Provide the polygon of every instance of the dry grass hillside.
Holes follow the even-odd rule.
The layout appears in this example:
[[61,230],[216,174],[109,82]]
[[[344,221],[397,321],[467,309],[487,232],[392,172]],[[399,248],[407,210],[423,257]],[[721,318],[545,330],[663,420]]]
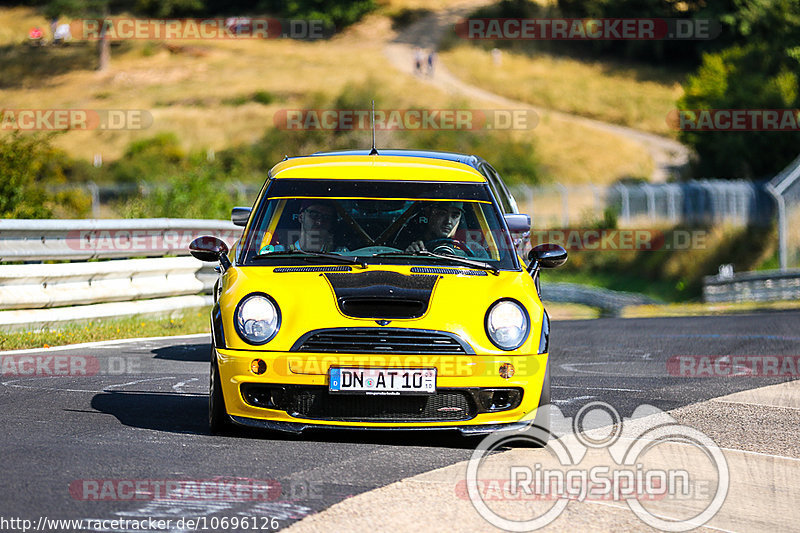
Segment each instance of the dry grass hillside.
[[[0,73],[0,97],[3,109],[64,108],[95,109],[142,109],[153,116],[152,126],[143,130],[101,131],[73,131],[58,137],[55,143],[77,157],[89,159],[100,153],[105,161],[117,159],[132,140],[173,131],[187,150],[217,149],[258,139],[266,128],[273,127],[273,115],[280,109],[293,109],[334,97],[346,85],[372,80],[381,88],[385,105],[392,108],[449,108],[466,105],[481,109],[480,102],[464,102],[389,66],[383,52],[384,45],[396,36],[390,16],[404,9],[436,9],[441,6],[409,0],[386,3],[380,10],[331,40],[312,42],[285,40],[234,40],[153,42],[132,40],[113,47],[110,70],[101,73],[94,70],[94,45],[78,43],[62,48],[49,47],[33,48],[25,45],[27,30],[35,23],[47,29],[47,22],[30,8],[0,8]],[[508,133],[530,142],[549,177],[563,183],[588,182],[603,184],[625,177],[649,175],[653,164],[644,148],[622,141],[617,137],[581,127],[567,127],[544,120],[534,130]],[[457,63],[475,52],[456,52],[446,59]],[[598,73],[594,84],[616,83]],[[520,84],[528,74],[522,67],[519,71]],[[564,75],[573,75],[571,66],[566,65]],[[492,154],[481,154],[491,160]]]

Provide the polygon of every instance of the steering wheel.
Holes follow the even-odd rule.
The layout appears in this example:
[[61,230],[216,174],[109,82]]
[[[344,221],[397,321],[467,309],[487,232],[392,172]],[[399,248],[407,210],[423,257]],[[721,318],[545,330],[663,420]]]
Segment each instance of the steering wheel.
[[424,243],[426,249],[434,253],[440,253],[452,255],[456,255],[456,249],[460,249],[468,255],[472,255],[471,251],[468,247],[465,242],[451,238],[439,238],[428,241]]

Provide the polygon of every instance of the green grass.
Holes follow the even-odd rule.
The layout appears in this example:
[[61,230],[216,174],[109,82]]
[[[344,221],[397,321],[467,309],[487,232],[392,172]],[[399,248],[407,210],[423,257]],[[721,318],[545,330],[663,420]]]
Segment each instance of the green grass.
[[773,302],[747,302],[725,303],[687,303],[660,305],[651,305],[629,306],[624,309],[621,315],[622,318],[641,318],[664,317],[721,315],[749,314],[763,312],[787,311],[800,309],[800,301],[775,301]]
[[678,302],[686,298],[681,297],[680,291],[674,282],[666,280],[649,280],[633,276],[624,272],[591,272],[556,270],[542,271],[542,283],[555,282],[574,283],[618,291],[641,293],[662,302]]
[[180,335],[209,332],[209,308],[195,310],[188,310],[176,316],[155,318],[143,316],[137,316],[120,319],[99,320],[80,323],[73,323],[50,329],[31,331],[0,332],[0,350],[11,350],[50,347],[87,342],[138,337],[150,337]]

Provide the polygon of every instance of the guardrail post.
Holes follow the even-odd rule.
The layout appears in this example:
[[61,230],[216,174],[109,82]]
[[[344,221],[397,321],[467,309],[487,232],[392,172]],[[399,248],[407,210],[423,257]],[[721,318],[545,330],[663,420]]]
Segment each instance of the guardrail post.
[[566,228],[569,227],[569,223],[568,198],[568,189],[564,185],[559,183],[557,186],[561,192],[562,204],[562,227]]
[[622,203],[622,219],[625,223],[629,223],[631,218],[630,209],[630,197],[628,189],[625,185],[620,184],[616,186],[620,191]]
[[90,181],[86,184],[91,194],[92,210],[92,217],[96,219],[100,218],[100,205],[99,188],[94,181]]
[[780,270],[785,272],[787,268],[787,241],[786,214],[785,201],[782,195],[778,193],[772,184],[768,183],[766,186],[766,190],[771,194],[777,203],[778,211],[779,254]]

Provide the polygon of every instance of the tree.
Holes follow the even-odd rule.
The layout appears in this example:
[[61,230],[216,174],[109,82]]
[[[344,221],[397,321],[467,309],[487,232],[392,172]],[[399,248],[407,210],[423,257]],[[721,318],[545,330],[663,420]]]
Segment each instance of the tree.
[[[52,0],[46,2],[43,6],[44,15],[49,19],[55,19],[63,16],[77,18],[97,19],[105,22],[112,13],[112,9],[117,6],[119,1],[112,4],[111,0]],[[162,1],[146,0],[139,0],[133,7],[137,13],[153,16],[164,17],[190,14],[201,12],[204,8],[203,0],[166,0]],[[105,31],[105,24],[103,24],[98,42],[98,70],[103,71],[109,67],[111,55],[110,42]],[[129,9],[130,5],[119,5],[120,8]]]
[[[701,66],[684,84],[685,95],[678,102],[679,108],[685,110],[716,109],[773,109],[796,110],[800,105],[800,80],[797,73],[800,61],[800,4],[793,0],[734,0],[734,11],[721,15],[722,22],[738,34],[741,44],[734,45],[718,53],[704,55]],[[800,146],[800,132],[794,131],[740,132],[682,132],[681,139],[695,148],[699,156],[695,171],[696,175],[736,178],[768,178],[797,156]]]

